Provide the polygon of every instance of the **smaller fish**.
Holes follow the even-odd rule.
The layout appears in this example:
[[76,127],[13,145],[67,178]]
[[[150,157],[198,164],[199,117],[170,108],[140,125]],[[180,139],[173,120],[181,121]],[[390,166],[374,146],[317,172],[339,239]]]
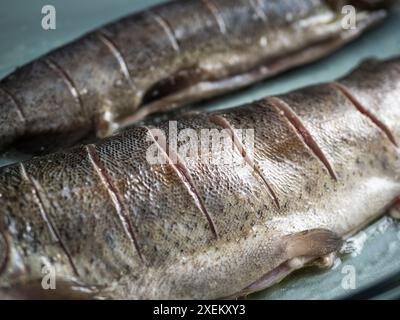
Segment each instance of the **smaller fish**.
[[[105,137],[155,112],[166,111],[246,86],[294,67],[317,59],[328,54],[354,39],[386,16],[388,3],[384,1],[373,1],[377,6],[368,5],[372,1],[272,0],[186,0],[172,1],[135,14],[101,28],[18,69],[0,82],[0,149],[13,144],[25,151],[34,151],[38,148],[68,146],[87,137]],[[353,4],[357,10],[356,28],[345,29],[342,25],[343,15],[341,11],[343,4]]]

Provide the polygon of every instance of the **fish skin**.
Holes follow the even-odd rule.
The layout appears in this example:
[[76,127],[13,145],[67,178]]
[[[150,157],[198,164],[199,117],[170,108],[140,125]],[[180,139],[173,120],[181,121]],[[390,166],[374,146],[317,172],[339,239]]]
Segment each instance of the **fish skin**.
[[182,1],[172,1],[133,15],[99,29],[18,69],[0,82],[0,148],[14,143],[21,149],[36,152],[38,148],[49,149],[71,145],[85,137],[96,135],[103,137],[156,111],[164,111],[245,86],[290,68],[316,59],[333,51],[359,35],[369,26],[383,19],[385,15],[385,9],[359,9],[357,30],[344,30],[341,26],[341,11],[320,0],[249,1],[245,0],[186,0]]
[[[400,196],[400,150],[370,116],[359,111],[353,102],[333,83],[314,86],[228,110],[184,117],[176,122],[178,130],[225,129],[216,119],[224,119],[236,135],[242,128],[254,128],[255,146],[251,163],[236,149],[210,149],[208,155],[211,159],[231,157],[237,161],[225,164],[190,161],[179,152],[178,161],[171,162],[175,152],[181,150],[183,142],[166,146],[154,135],[155,129],[167,129],[167,124],[129,129],[94,145],[81,146],[0,169],[0,295],[20,296],[18,289],[27,284],[29,292],[38,292],[32,284],[40,285],[43,266],[54,267],[59,281],[63,284],[57,296],[96,297],[127,299],[201,299],[226,297],[251,292],[264,277],[265,283],[271,284],[267,276],[273,273],[276,281],[311,260],[339,250],[343,239],[355,232],[386,211]],[[367,110],[387,126],[396,142],[400,140],[400,58],[381,62],[367,62],[343,79],[338,80]],[[150,165],[145,154],[154,146],[166,163]],[[286,104],[304,126],[300,132],[280,106]],[[310,142],[314,141],[331,165],[335,180]],[[279,201],[279,208],[271,197],[262,176],[267,178]],[[74,296],[72,288],[78,288]]]

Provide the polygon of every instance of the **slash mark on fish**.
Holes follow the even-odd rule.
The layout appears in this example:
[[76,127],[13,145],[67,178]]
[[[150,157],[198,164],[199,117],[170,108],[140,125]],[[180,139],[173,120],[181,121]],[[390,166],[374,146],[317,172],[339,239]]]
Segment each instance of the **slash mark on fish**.
[[111,178],[102,164],[98,154],[94,145],[87,145],[86,150],[90,161],[92,165],[106,189],[110,197],[119,219],[126,234],[132,243],[136,250],[140,259],[143,263],[143,257],[137,241],[137,238],[135,234],[134,227],[129,219],[125,209],[121,198],[118,193],[117,189],[114,185]]
[[27,122],[26,117],[23,112],[21,107],[17,100],[12,93],[7,90],[4,88],[0,87],[0,91],[1,91],[6,95],[8,96],[15,106],[17,111],[18,116],[23,123],[24,127],[26,126]]
[[249,156],[240,140],[237,136],[234,130],[230,124],[226,119],[221,116],[217,115],[213,115],[209,117],[210,121],[216,125],[220,126],[227,130],[233,142],[235,147],[242,157],[243,157],[247,164],[251,166],[259,177],[261,178],[265,185],[267,189],[268,193],[279,210],[280,208],[280,204],[277,196],[272,185],[266,177],[262,173],[255,164],[253,160]]
[[49,58],[45,58],[44,60],[43,58],[44,63],[52,70],[59,74],[69,89],[72,95],[82,112],[85,114],[85,110],[84,105],[79,92],[73,80],[72,79],[64,69],[57,63],[53,60]]
[[[208,212],[202,199],[199,194],[198,190],[195,186],[190,174],[182,161],[179,156],[170,146],[166,141],[160,142],[156,140],[150,129],[146,127],[151,137],[156,144],[160,150],[168,160],[170,164],[176,171],[184,186],[185,186],[189,193],[195,201],[196,205],[200,211],[206,218],[209,224],[211,231],[216,239],[220,239],[214,222],[211,216]],[[172,161],[171,157],[172,158],[177,160],[176,161]]]
[[226,24],[218,7],[214,1],[212,0],[201,0],[214,17],[218,25],[219,29],[222,34],[226,34],[227,30]]
[[79,274],[76,266],[73,260],[70,252],[65,244],[61,238],[60,234],[51,218],[50,214],[47,213],[45,209],[43,200],[42,196],[40,192],[41,187],[38,181],[28,174],[25,167],[23,163],[20,164],[21,173],[22,177],[31,185],[33,195],[36,202],[39,208],[39,211],[54,241],[58,242],[61,248],[65,254],[76,276],[79,277]]
[[250,0],[249,2],[251,6],[254,10],[256,14],[263,22],[267,22],[267,17],[266,13],[262,10],[262,8],[260,0]]
[[100,31],[96,33],[99,39],[110,51],[116,59],[124,76],[130,85],[133,87],[133,83],[127,64],[125,59],[122,54],[120,49],[117,46],[114,41],[113,41],[103,32]]
[[380,131],[382,131],[394,146],[399,147],[392,133],[388,127],[376,116],[364,107],[361,103],[350,91],[347,87],[342,84],[337,82],[334,82],[330,84],[333,88],[341,93],[346,99],[350,101],[353,106],[363,115],[367,117],[373,124],[377,126]]
[[337,177],[331,165],[326,157],[314,139],[311,134],[304,125],[301,120],[296,113],[292,110],[290,106],[282,100],[276,97],[271,97],[266,99],[284,115],[295,130],[300,136],[304,142],[310,149],[313,153],[322,163],[328,171],[332,179],[337,181]]
[[173,29],[170,25],[163,17],[156,13],[152,11],[148,11],[148,13],[161,27],[167,36],[173,48],[176,52],[180,52],[180,48],[179,43],[176,37]]

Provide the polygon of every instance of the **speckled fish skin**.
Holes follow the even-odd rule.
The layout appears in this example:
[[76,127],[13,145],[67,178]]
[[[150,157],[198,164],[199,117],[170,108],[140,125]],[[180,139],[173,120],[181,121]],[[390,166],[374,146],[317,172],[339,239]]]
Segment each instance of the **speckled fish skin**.
[[[84,296],[89,292],[96,297],[131,299],[177,298],[220,298],[250,292],[277,281],[292,270],[302,267],[306,261],[327,255],[340,249],[342,240],[380,215],[400,196],[400,155],[397,143],[400,139],[400,58],[384,62],[369,61],[345,78],[335,83],[318,85],[225,111],[187,116],[177,121],[177,130],[190,129],[195,130],[228,128],[233,137],[242,129],[254,128],[254,156],[235,148],[223,150],[211,148],[206,155],[212,159],[231,157],[236,160],[225,164],[186,160],[181,155],[176,163],[150,164],[145,156],[154,144],[154,128],[143,126],[124,131],[95,145],[82,146],[0,169],[0,293],[17,297],[26,292],[36,292],[35,296],[41,296],[42,265],[55,268],[58,282]],[[175,146],[163,147],[165,160],[171,159],[183,142]],[[78,297],[71,291],[60,289],[60,296]],[[169,124],[164,122],[157,129],[166,129]],[[268,282],[259,282],[266,277]],[[26,290],[35,286],[39,289]]]
[[[333,8],[330,1],[309,0],[185,0],[169,2],[136,14],[104,27],[19,69],[0,82],[0,148],[15,143],[21,148],[42,148],[67,146],[89,135],[105,136],[155,111],[163,111],[242,87],[297,65],[311,61],[329,53],[361,34],[368,27],[385,17],[385,9],[359,7],[357,29],[343,30],[341,23],[341,8]],[[356,1],[357,6],[369,1]]]

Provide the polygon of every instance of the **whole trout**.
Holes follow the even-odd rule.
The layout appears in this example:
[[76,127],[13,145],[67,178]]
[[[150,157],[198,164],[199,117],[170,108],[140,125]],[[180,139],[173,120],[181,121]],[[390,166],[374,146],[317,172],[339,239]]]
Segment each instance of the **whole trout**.
[[[163,123],[157,127],[143,126],[127,130],[101,142],[38,158],[0,169],[0,287],[5,297],[95,297],[133,299],[214,298],[243,295],[265,288],[279,281],[289,273],[318,258],[324,260],[339,249],[346,238],[386,211],[400,196],[400,155],[398,145],[400,138],[400,58],[384,62],[370,61],[339,82],[310,87],[284,95],[269,98],[226,111],[187,116],[173,123]],[[221,147],[198,147],[197,141],[209,131],[212,137],[225,142]],[[44,275],[53,275],[57,281],[57,290],[42,290]],[[251,139],[241,139],[244,131]]]
[[[13,143],[22,148],[38,148],[70,145],[82,138],[95,135],[103,137],[142,118],[151,113],[170,109],[248,85],[294,66],[314,60],[331,52],[361,34],[364,30],[384,17],[387,1],[265,0],[185,0],[169,2],[136,14],[104,27],[19,69],[0,82],[0,148]],[[357,11],[356,28],[343,28],[342,4],[353,3]]]

